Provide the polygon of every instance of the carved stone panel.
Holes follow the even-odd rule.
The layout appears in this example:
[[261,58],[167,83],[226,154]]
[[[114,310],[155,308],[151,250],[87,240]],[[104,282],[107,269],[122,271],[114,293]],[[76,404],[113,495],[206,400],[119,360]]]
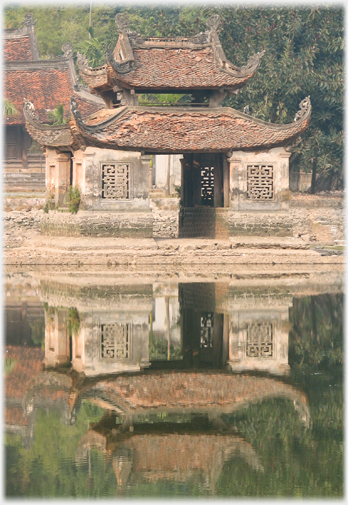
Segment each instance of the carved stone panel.
[[129,164],[121,163],[117,163],[113,164],[102,164],[102,198],[107,199],[111,199],[124,200],[130,198],[130,168]]
[[274,200],[274,174],[273,165],[268,165],[256,164],[254,165],[247,165],[247,198],[254,200]]

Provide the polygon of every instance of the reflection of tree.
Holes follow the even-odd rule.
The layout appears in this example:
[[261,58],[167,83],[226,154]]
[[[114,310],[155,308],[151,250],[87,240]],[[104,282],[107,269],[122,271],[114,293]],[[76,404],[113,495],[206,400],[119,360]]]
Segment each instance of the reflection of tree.
[[29,324],[31,331],[31,338],[34,343],[44,345],[45,335],[45,322],[43,318],[39,318],[29,322]]
[[322,295],[298,298],[294,298],[293,307],[290,311],[290,321],[292,325],[289,336],[289,358],[293,363],[300,364],[314,365],[324,368],[342,363],[343,357],[343,294],[337,294],[333,295],[327,294]]

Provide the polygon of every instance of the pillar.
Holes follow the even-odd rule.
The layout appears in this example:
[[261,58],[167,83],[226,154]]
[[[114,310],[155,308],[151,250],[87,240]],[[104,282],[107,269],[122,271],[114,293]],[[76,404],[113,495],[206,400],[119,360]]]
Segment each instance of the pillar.
[[231,208],[234,210],[239,210],[239,199],[240,187],[243,181],[243,170],[242,159],[233,156],[226,159],[229,164],[229,193],[231,200]]
[[57,206],[61,206],[67,203],[66,198],[69,190],[70,184],[70,173],[71,153],[61,153],[56,156],[56,178],[55,199],[55,203]]
[[230,164],[228,160],[226,155],[224,153],[223,158],[223,205],[225,208],[230,207],[231,203],[230,202],[230,181],[229,183],[230,175]]

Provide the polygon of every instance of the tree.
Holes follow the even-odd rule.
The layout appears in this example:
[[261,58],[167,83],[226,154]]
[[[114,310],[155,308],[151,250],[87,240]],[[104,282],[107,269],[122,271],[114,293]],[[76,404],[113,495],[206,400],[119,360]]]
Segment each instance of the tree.
[[58,125],[65,124],[67,123],[69,119],[68,118],[64,118],[64,108],[63,104],[61,104],[57,103],[57,107],[51,111],[48,111],[47,116],[49,120],[50,121],[51,121],[53,125]]

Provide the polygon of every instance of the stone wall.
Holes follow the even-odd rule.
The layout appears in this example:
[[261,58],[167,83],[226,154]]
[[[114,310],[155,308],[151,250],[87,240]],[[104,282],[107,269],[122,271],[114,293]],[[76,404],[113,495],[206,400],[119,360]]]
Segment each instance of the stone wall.
[[156,199],[150,199],[150,207],[152,211],[153,219],[153,238],[179,238],[179,198],[158,198]]
[[32,229],[53,235],[74,236],[82,235],[89,236],[156,238],[191,238],[200,237],[221,239],[238,236],[253,237],[290,237],[301,238],[306,242],[343,243],[345,237],[344,222],[344,201],[341,195],[330,194],[314,195],[296,194],[291,197],[289,212],[236,212],[231,209],[200,207],[180,210],[180,230],[179,226],[179,199],[161,199],[150,201],[150,208],[139,212],[102,212],[80,211],[75,215],[66,211],[54,210],[46,214],[36,207],[43,205],[43,199],[5,198],[4,218],[6,236],[13,234],[14,230]]
[[214,238],[226,238],[236,236],[292,236],[293,232],[291,214],[284,212],[236,212],[231,209],[223,208],[196,207],[183,209],[180,213],[180,225],[179,236],[182,238],[197,237]]
[[153,234],[153,218],[151,210],[140,212],[117,212],[110,213],[81,211],[75,215],[67,212],[51,211],[47,214],[43,214],[41,221],[41,231],[49,235],[80,236],[120,237],[143,238],[151,238]]

